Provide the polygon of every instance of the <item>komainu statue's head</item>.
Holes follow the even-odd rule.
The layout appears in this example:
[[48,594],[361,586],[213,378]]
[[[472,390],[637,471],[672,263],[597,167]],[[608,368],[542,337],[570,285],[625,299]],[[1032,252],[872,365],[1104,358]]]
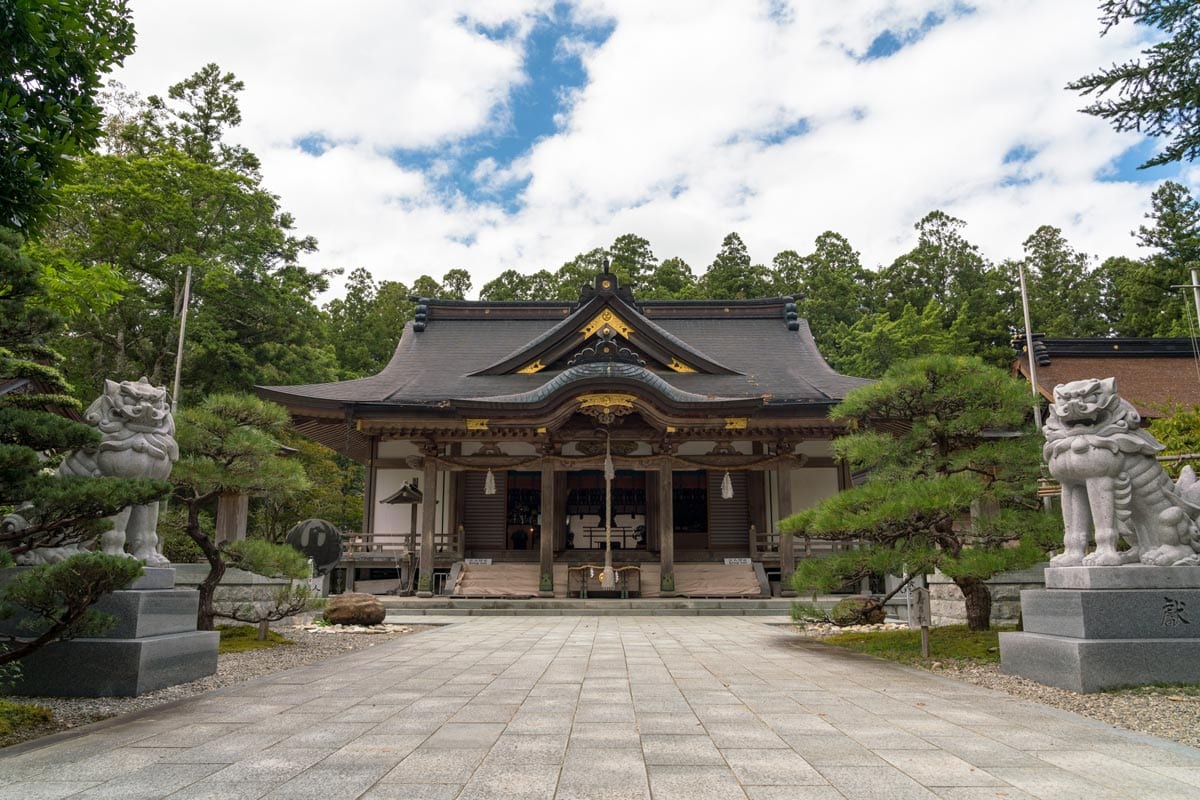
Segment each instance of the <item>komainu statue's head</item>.
[[[1101,379],[1086,379],[1058,385],[1053,389],[1054,401],[1050,411],[1066,426],[1094,426],[1108,422],[1120,416],[1138,416],[1131,406],[1123,403],[1117,392],[1115,378]],[[1140,422],[1140,418],[1129,422]]]
[[167,458],[172,462],[178,459],[178,450],[173,438],[175,430],[170,399],[165,388],[154,386],[144,377],[137,381],[105,381],[103,394],[86,410],[85,421],[101,430],[100,450],[122,450],[133,447],[159,458]]

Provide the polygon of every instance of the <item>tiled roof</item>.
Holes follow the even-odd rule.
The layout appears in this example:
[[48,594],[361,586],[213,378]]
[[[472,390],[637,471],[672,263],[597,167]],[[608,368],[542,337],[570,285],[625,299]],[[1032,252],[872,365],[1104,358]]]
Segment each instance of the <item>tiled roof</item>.
[[[1116,378],[1118,393],[1133,404],[1143,416],[1154,417],[1163,416],[1163,409],[1178,403],[1187,406],[1200,405],[1200,360],[1195,356],[1192,339],[1093,338],[1089,339],[1043,339],[1049,359],[1049,364],[1038,364],[1036,369],[1040,392],[1049,399],[1056,385],[1089,378]],[[1022,347],[1013,368],[1028,380],[1029,374],[1028,359]]]
[[[573,378],[569,370],[544,369],[533,373],[482,374],[499,363],[516,362],[532,343],[543,341],[566,320],[594,313],[594,297],[587,303],[487,303],[463,301],[421,301],[425,307],[423,324],[408,323],[390,363],[377,375],[352,381],[308,385],[258,387],[261,395],[291,406],[378,408],[444,407],[452,401],[528,401],[538,398],[553,383]],[[613,303],[625,316],[640,315],[632,323],[668,350],[698,354],[731,375],[701,366],[696,372],[654,371],[654,381],[661,381],[660,393],[680,400],[707,399],[716,402],[755,399],[767,406],[828,406],[840,401],[849,390],[869,381],[836,373],[820,356],[806,321],[787,320],[784,307],[791,299],[715,302],[655,302],[631,307],[618,299]]]

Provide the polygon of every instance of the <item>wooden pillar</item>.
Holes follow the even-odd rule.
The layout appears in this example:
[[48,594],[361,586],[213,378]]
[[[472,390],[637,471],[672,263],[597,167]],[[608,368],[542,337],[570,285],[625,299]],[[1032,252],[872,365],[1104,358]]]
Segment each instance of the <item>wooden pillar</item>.
[[433,586],[432,578],[434,563],[434,532],[437,516],[438,474],[437,462],[434,458],[426,456],[424,460],[424,472],[422,508],[422,522],[420,531],[418,597],[431,597]]
[[757,543],[755,533],[750,533],[751,529],[759,534],[767,532],[766,485],[766,473],[762,471],[747,471],[746,476],[746,486],[748,506],[748,555],[752,558],[758,558]]
[[555,470],[552,462],[548,460],[543,462],[541,473],[540,535],[539,596],[552,597],[554,592],[553,579],[553,560],[554,546],[558,525],[558,516],[555,486]]
[[379,441],[377,437],[371,437],[369,449],[369,457],[366,468],[363,497],[363,507],[362,532],[374,532],[375,528],[376,498],[376,486],[378,469],[375,465],[378,454]]
[[663,596],[675,596],[674,556],[673,483],[672,467],[669,460],[664,460],[659,468],[658,489],[658,524],[661,574],[660,591]]
[[[791,580],[795,567],[794,539],[792,535],[784,533],[780,537],[780,552],[781,596],[789,597],[796,596],[796,592],[791,588]],[[779,488],[779,514],[781,519],[792,515],[791,467],[789,463],[776,469]]]
[[215,527],[215,538],[218,543],[225,543],[243,540],[246,536],[248,520],[248,504],[249,496],[241,493],[222,493],[218,499]]

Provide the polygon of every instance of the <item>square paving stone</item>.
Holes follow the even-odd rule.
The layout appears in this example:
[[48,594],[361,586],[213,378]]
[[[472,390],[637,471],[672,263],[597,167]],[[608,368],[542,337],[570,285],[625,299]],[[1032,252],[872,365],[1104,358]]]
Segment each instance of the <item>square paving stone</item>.
[[326,800],[332,797],[356,797],[374,784],[388,771],[389,765],[360,763],[352,766],[327,766],[323,763],[304,771],[265,796],[271,800]]
[[689,711],[685,713],[668,713],[648,712],[644,713],[639,710],[636,716],[638,731],[643,734],[673,734],[706,735],[706,731],[697,717]]
[[[845,800],[845,796],[832,786],[798,786],[794,787],[774,786],[748,786],[744,788],[750,800]],[[992,798],[989,800],[1014,800],[1011,798]]]
[[520,711],[509,722],[505,729],[507,733],[570,733],[574,719],[571,713],[541,713]]
[[707,736],[684,735],[642,734],[641,740],[645,764],[652,765],[724,765],[725,761],[720,752]]
[[510,764],[547,764],[560,765],[567,747],[568,736],[561,734],[521,734],[503,733],[485,757],[485,763]]
[[575,747],[609,748],[616,747],[630,747],[638,744],[638,731],[636,725],[631,722],[577,722],[572,727],[570,734],[570,746]]
[[654,800],[746,800],[747,795],[728,768],[723,766],[677,766],[655,765],[648,768],[650,786]]
[[462,784],[419,784],[415,783],[407,784],[395,784],[379,783],[362,795],[358,800],[456,800],[462,789]]
[[737,779],[744,785],[776,785],[787,786],[810,785],[822,785],[828,783],[823,776],[800,756],[791,750],[770,750],[722,748],[721,752]]
[[406,757],[380,779],[380,783],[400,783],[407,784],[436,783],[465,784],[486,755],[487,749],[469,749],[451,748],[429,749],[418,748]]
[[213,774],[211,781],[233,783],[241,781],[257,782],[268,781],[278,784],[288,780],[328,756],[331,751],[324,749],[292,749],[272,748],[249,756],[230,765]]
[[455,723],[508,723],[521,706],[514,704],[470,704],[459,710],[448,722]]
[[602,723],[611,722],[620,723],[624,722],[633,723],[635,718],[633,707],[631,703],[602,702],[585,703],[579,702],[575,714],[575,722],[585,722]]
[[486,762],[477,769],[456,800],[550,800],[554,797],[559,776],[559,766],[546,764],[490,764]]
[[892,800],[936,800],[937,796],[929,789],[921,785],[899,770],[889,765],[878,767],[853,767],[839,766],[818,768],[820,773],[849,800],[878,800],[883,797]]
[[923,751],[913,750],[877,750],[876,754],[926,787],[943,786],[995,786],[1005,784],[979,767],[974,766],[952,754],[936,750]]
[[257,800],[267,794],[275,788],[276,784],[272,783],[243,781],[238,783],[212,782],[206,780],[194,783],[179,790],[170,795],[171,800]]
[[64,781],[21,781],[0,786],[0,800],[58,800],[75,794],[98,784],[94,782]]
[[789,747],[787,743],[765,725],[757,720],[752,722],[716,722],[703,724],[707,732],[718,748],[746,748],[750,747],[770,749],[785,749]]
[[989,770],[994,776],[1038,798],[1052,798],[1056,800],[1114,800],[1131,797],[1125,792],[1108,788],[1052,766],[1040,767],[997,767]]

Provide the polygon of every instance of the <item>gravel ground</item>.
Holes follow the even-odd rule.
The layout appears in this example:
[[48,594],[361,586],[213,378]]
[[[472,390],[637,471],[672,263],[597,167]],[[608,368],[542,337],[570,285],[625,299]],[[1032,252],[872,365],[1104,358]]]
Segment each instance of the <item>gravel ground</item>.
[[51,709],[55,722],[42,727],[25,731],[20,735],[0,739],[0,747],[62,731],[115,716],[132,713],[246,681],[267,674],[302,666],[432,628],[426,625],[381,625],[368,627],[346,626],[325,626],[280,627],[272,629],[296,643],[292,645],[219,655],[217,673],[205,678],[132,697],[78,698],[32,697],[10,697],[13,702],[32,703]]
[[[425,630],[433,626],[407,625],[352,630],[309,627],[282,628],[278,630],[297,645],[220,656],[216,675],[132,698],[12,698],[45,706],[54,712],[55,722],[24,737],[0,740],[0,747],[108,718],[149,708],[248,680],[259,676],[304,665]],[[1200,747],[1200,695],[1194,694],[1197,689],[1144,688],[1083,695],[1000,673],[999,665],[949,662],[934,662],[931,668],[935,673],[1086,716],[1126,729]],[[818,638],[831,632],[827,626],[810,626],[803,635]]]
[[[1051,687],[1019,677],[1002,674],[998,663],[985,664],[963,661],[948,660],[944,662],[935,661],[927,668],[943,676],[992,689],[1098,720],[1119,728],[1152,735],[1200,748],[1200,687],[1143,687],[1088,694],[1079,694],[1068,690]],[[844,632],[862,630],[907,629],[907,625],[888,624],[876,626],[854,626],[838,629],[828,625],[808,625],[802,635],[813,638]]]

